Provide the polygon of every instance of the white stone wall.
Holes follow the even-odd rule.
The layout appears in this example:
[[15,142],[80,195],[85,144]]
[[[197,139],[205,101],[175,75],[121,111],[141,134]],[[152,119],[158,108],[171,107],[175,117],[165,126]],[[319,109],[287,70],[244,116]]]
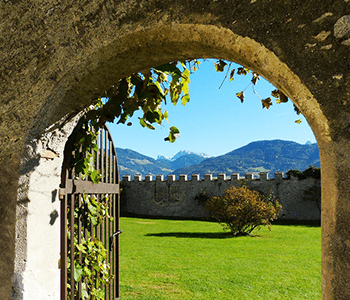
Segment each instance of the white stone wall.
[[60,212],[59,189],[64,152],[66,141],[78,122],[78,116],[61,128],[50,132],[39,139],[34,137],[28,141],[21,165],[21,175],[19,181],[19,185],[17,202],[16,251],[13,295],[13,299],[20,300],[37,300],[60,299],[60,271],[59,267],[60,251]]
[[[122,183],[123,190],[121,201],[121,211],[125,213],[129,213],[137,215],[191,218],[202,218],[207,216],[203,205],[198,204],[198,200],[194,199],[204,190],[208,197],[223,195],[224,191],[232,186],[240,187],[242,182],[238,174],[232,174],[230,179],[226,179],[226,174],[219,174],[217,179],[212,179],[211,175],[205,175],[204,180],[199,180],[199,175],[194,174],[189,181],[186,175],[180,175],[177,181],[173,175],[168,176],[165,181],[162,175],[157,175],[154,181],[151,175],[147,175],[145,180],[141,180],[141,175],[136,175],[133,181],[130,180],[130,176],[124,176]],[[252,174],[246,174],[244,180],[249,188],[260,191],[267,195],[271,193],[278,198],[283,207],[280,219],[305,220],[320,220],[321,210],[320,203],[320,180],[311,178],[300,180],[293,177],[289,179],[283,177],[283,173],[276,173],[274,179],[268,179],[267,173],[260,173],[260,177],[254,179]],[[305,197],[306,191],[316,191],[317,197],[311,201],[311,197]]]

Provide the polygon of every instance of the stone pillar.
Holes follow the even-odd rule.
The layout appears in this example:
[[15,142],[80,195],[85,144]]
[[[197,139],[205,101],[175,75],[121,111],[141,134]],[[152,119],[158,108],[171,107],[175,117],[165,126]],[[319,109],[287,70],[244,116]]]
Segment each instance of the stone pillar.
[[167,182],[170,183],[175,181],[175,175],[168,175],[167,178]]
[[163,175],[156,175],[156,182],[158,183],[163,181]]
[[191,181],[199,181],[199,174],[192,174],[191,179]]
[[332,145],[326,145],[319,143],[322,171],[321,177],[322,197],[322,212],[321,216],[322,230],[322,299],[327,300],[341,300],[350,299],[350,200],[350,167],[349,163],[350,159],[350,141],[346,140],[345,132],[341,141],[332,141]]
[[204,181],[208,182],[206,181],[212,181],[212,174],[205,174],[204,177]]
[[283,179],[284,173],[282,172],[275,172],[275,180],[278,181],[282,181]]
[[248,181],[252,181],[254,178],[254,174],[252,173],[246,173],[245,175],[245,179]]
[[183,182],[187,181],[187,175],[182,175],[184,174],[180,175],[179,176],[179,182]]
[[267,181],[268,179],[268,172],[260,172],[260,181]]
[[125,182],[129,182],[131,180],[131,176],[129,175],[123,175],[123,179],[121,179]]
[[231,181],[235,182],[239,182],[238,181],[240,178],[239,173],[232,173],[231,176]]
[[218,181],[225,181],[226,179],[226,174],[221,174],[223,173],[219,174],[218,175]]
[[135,175],[134,176],[134,182],[140,182],[142,180],[142,176],[139,174]]

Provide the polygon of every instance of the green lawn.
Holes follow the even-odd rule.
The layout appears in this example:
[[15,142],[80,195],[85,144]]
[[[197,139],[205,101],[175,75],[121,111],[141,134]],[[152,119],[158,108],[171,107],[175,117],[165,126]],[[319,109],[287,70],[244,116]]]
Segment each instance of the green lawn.
[[271,231],[265,228],[255,232],[256,236],[231,238],[227,232],[223,232],[222,227],[216,223],[209,222],[127,218],[121,218],[121,227],[123,233],[120,237],[121,242],[120,251],[120,276],[121,300],[130,299],[167,299],[227,299],[231,300],[280,299],[321,299],[321,250],[320,241],[321,231],[320,227],[315,227],[296,225],[273,225]]

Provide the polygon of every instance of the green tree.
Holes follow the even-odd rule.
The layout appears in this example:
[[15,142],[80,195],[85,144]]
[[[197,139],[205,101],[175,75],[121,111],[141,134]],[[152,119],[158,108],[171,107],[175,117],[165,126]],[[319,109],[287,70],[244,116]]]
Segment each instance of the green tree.
[[266,226],[270,229],[271,225],[271,221],[277,219],[282,207],[278,201],[272,197],[267,197],[256,191],[251,190],[244,186],[239,188],[233,186],[226,190],[223,197],[213,197],[206,201],[205,206],[211,217],[218,221],[225,229],[229,229],[234,236],[248,235],[255,229],[259,229],[262,225]]

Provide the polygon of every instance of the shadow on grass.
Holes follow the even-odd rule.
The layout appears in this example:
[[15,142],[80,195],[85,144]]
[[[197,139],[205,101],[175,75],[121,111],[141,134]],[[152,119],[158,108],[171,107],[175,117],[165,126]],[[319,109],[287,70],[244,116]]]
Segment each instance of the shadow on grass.
[[166,232],[162,233],[149,233],[144,236],[163,237],[168,237],[187,238],[191,238],[212,239],[221,239],[234,238],[237,236],[233,236],[230,232]]
[[[123,212],[122,214],[121,212],[121,217],[130,218],[128,217],[135,218],[147,219],[164,220],[177,220],[181,221],[184,220],[199,221],[217,223],[217,221],[213,219],[203,218],[188,218],[182,217],[152,216],[140,215],[128,213]],[[319,227],[322,225],[321,224],[320,220],[293,220],[283,219],[279,219],[272,222],[272,225],[283,225],[290,226],[288,225],[297,226],[315,227]]]
[[321,222],[318,220],[288,220],[280,219],[272,222],[272,226],[275,225],[297,226],[316,227],[321,227]]

